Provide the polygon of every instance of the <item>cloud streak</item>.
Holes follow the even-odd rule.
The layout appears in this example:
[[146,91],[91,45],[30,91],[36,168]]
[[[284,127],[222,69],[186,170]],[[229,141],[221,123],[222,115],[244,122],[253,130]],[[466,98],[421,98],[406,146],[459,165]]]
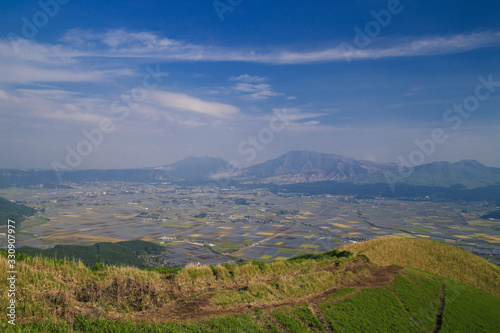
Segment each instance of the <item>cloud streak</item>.
[[244,74],[237,77],[230,77],[229,81],[234,81],[237,83],[232,87],[228,89],[238,94],[242,95],[242,99],[253,100],[266,100],[270,97],[283,95],[282,93],[278,93],[273,91],[270,84],[264,82],[268,81],[268,78],[264,77],[256,76],[252,76],[248,74]]
[[190,112],[204,115],[219,118],[223,118],[237,113],[240,111],[237,107],[227,104],[205,101],[201,99],[184,94],[164,91],[152,91],[148,97],[148,101],[160,108],[165,108],[168,110],[172,110],[184,112]]
[[[344,61],[347,56],[352,60],[392,58],[401,57],[431,56],[453,54],[491,47],[500,46],[500,31],[489,31],[457,34],[444,36],[434,36],[394,38],[382,38],[372,41],[373,46],[361,49],[353,47],[347,50],[339,45],[345,41],[340,41],[338,46],[329,48],[307,51],[295,51],[284,49],[275,49],[259,50],[223,47],[212,45],[198,45],[183,41],[179,41],[163,37],[151,32],[129,32],[125,30],[112,30],[100,33],[78,30],[70,30],[59,40],[57,45],[42,45],[29,41],[19,41],[21,58],[32,63],[67,65],[80,62],[87,58],[143,58],[149,61],[218,62],[243,62],[277,64],[302,64],[320,62],[333,62]],[[9,42],[5,40],[0,45],[0,58],[5,58],[10,51],[10,60],[14,59],[12,50],[7,50]],[[238,77],[254,84],[259,77]],[[95,74],[82,80],[96,80],[100,76]]]
[[[494,31],[458,34],[446,36],[410,37],[395,39],[380,38],[370,44],[381,46],[361,49],[352,48],[346,49],[339,46],[320,50],[298,52],[285,49],[258,50],[201,45],[165,38],[150,32],[129,32],[125,30],[112,30],[100,33],[78,30],[70,30],[55,44],[43,44],[21,39],[16,41],[0,40],[0,83],[13,84],[19,83],[64,82],[96,82],[111,81],[124,77],[130,77],[136,74],[131,70],[123,67],[117,59],[138,58],[146,62],[234,62],[260,63],[282,65],[345,61],[345,59],[358,60],[442,55],[460,53],[490,47],[500,46],[500,31]],[[249,99],[262,100],[276,95],[262,77],[247,75],[230,78],[236,82],[235,90],[246,95]]]
[[[271,50],[267,51],[246,50],[213,46],[202,46],[160,37],[152,33],[130,33],[121,30],[95,35],[84,33],[81,39],[85,36],[92,41],[100,41],[100,46],[108,47],[105,55],[112,57],[151,57],[164,60],[205,61],[228,61],[279,64],[293,64],[335,61],[344,61],[346,57],[346,52],[341,46],[314,51],[297,52],[286,50]],[[349,57],[353,59],[374,59],[398,57],[427,56],[459,53],[494,46],[500,46],[500,31],[487,31],[485,32],[467,33],[444,36],[410,37],[391,39],[380,39],[380,44],[386,44],[385,46],[357,49],[350,52]],[[238,77],[253,82],[259,77]],[[77,34],[78,30],[72,33]],[[372,44],[376,45],[375,40]]]

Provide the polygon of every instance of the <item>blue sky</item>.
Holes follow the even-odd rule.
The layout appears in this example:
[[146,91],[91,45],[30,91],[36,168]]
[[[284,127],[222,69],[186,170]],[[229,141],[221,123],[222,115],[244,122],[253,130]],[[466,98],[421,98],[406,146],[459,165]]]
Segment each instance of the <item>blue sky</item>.
[[[174,162],[188,156],[218,156],[242,166],[258,163],[292,150],[311,150],[382,162],[400,162],[402,158],[418,163],[446,160],[476,159],[488,165],[500,167],[500,61],[500,3],[496,1],[314,1],[250,1],[246,0],[194,1],[101,1],[59,0],[25,1],[0,2],[0,168],[120,168],[157,166]],[[434,129],[443,130],[440,139],[432,138]]]

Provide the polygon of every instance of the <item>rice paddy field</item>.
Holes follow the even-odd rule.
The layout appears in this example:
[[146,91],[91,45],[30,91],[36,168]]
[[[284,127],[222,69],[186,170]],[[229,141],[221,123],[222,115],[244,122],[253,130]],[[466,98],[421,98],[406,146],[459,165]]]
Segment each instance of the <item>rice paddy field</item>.
[[[382,198],[365,200],[325,195],[310,196],[272,193],[265,189],[219,189],[197,186],[182,186],[170,184],[97,183],[66,189],[1,189],[0,196],[43,210],[23,223],[17,234],[17,246],[50,247],[59,244],[92,244],[98,242],[114,242],[133,239],[140,239],[160,243],[169,249],[162,261],[171,266],[183,266],[190,263],[218,264],[237,259],[269,261],[286,259],[305,253],[319,253],[351,243],[387,236],[402,238],[431,239],[455,245],[498,264],[500,263],[500,220],[484,219],[479,217],[498,207],[488,202],[472,203],[386,200]],[[5,238],[1,237],[0,247],[6,247]]]

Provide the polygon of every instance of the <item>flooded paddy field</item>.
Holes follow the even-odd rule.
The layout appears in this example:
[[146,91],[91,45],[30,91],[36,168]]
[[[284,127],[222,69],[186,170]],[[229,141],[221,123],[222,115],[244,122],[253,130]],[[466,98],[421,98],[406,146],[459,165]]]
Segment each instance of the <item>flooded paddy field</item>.
[[[180,266],[190,263],[215,264],[237,259],[284,260],[300,254],[326,251],[349,242],[361,241],[383,236],[431,239],[454,244],[500,265],[500,220],[484,219],[479,217],[498,208],[492,203],[484,202],[476,203],[409,201],[379,198],[375,199],[356,199],[346,196],[274,194],[265,189],[213,188],[163,184],[97,183],[66,189],[1,189],[0,196],[39,209],[39,213],[23,222],[17,233],[17,246],[50,247],[59,244],[88,244],[138,239],[155,242],[167,246],[167,253],[161,258],[162,262],[171,266]],[[6,242],[2,236],[0,246],[5,248]]]

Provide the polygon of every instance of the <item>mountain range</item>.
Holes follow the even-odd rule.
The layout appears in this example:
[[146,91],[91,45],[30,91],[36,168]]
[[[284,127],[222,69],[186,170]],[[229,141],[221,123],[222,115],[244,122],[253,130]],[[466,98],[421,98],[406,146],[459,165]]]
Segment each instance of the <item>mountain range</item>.
[[63,172],[62,176],[63,182],[59,181],[56,172],[49,170],[0,170],[0,187],[16,186],[21,187],[40,186],[51,187],[62,186],[66,183],[78,183],[102,181],[149,182],[187,181],[206,181],[224,178],[247,183],[264,183],[287,184],[327,181],[350,182],[357,184],[387,183],[388,177],[395,177],[400,184],[445,187],[461,184],[469,188],[500,184],[500,168],[488,167],[475,160],[463,160],[455,163],[445,162],[435,162],[414,167],[411,174],[399,175],[397,164],[387,164],[349,158],[340,155],[303,151],[291,151],[279,157],[247,168],[238,169],[221,158],[209,157],[188,157],[176,163],[152,168],[101,170],[80,170]]
[[[415,166],[411,174],[401,178],[396,164],[380,163],[343,157],[342,155],[320,153],[308,151],[291,151],[279,157],[253,166],[233,172],[230,177],[237,180],[265,183],[287,184],[326,181],[332,181],[351,182],[361,184],[386,183],[391,175],[400,178],[399,182],[409,185],[447,187],[460,184],[470,188],[492,185],[500,183],[500,168],[488,167],[475,160],[463,160],[455,163],[445,162],[436,162]],[[213,170],[208,176],[217,178],[220,174]]]
[[348,158],[335,154],[326,154],[307,151],[291,151],[279,157],[247,168],[239,172],[238,177],[245,178],[268,183],[296,183],[320,181],[331,180],[344,180],[356,177],[360,177],[375,173],[382,173],[386,171],[394,170],[394,165],[389,165],[365,161],[361,161]]

